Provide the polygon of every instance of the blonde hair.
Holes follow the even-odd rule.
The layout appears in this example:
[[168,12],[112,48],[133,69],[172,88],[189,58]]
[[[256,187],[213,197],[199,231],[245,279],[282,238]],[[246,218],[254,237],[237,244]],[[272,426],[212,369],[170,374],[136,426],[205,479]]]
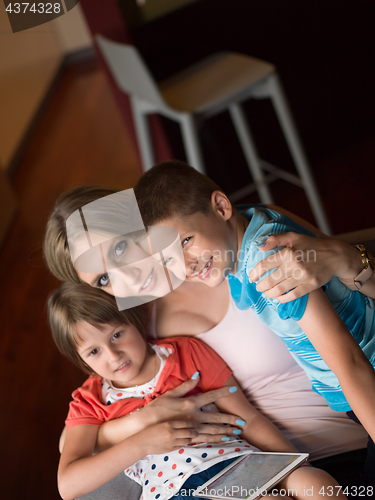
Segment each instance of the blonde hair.
[[66,226],[66,219],[74,212],[87,204],[119,191],[118,189],[104,186],[86,185],[74,188],[62,194],[57,200],[47,222],[43,248],[46,262],[49,269],[55,277],[64,282],[82,283],[77,274],[73,266],[68,245]]
[[54,341],[60,352],[87,374],[94,374],[93,370],[84,362],[77,352],[77,348],[82,340],[78,335],[76,327],[78,323],[86,322],[99,329],[105,324],[122,325],[134,325],[146,340],[148,332],[149,312],[149,305],[143,305],[121,311],[119,311],[115,299],[103,291],[93,288],[86,284],[65,283],[50,295],[47,306],[49,323]]

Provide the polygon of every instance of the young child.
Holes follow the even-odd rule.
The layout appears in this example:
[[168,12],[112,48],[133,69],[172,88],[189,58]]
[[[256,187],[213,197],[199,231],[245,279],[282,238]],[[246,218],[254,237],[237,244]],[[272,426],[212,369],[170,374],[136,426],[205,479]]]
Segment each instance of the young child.
[[[154,167],[144,174],[135,188],[136,197],[145,225],[169,225],[179,232],[184,253],[188,280],[203,283],[211,287],[218,286],[228,274],[233,298],[240,309],[252,308],[267,325],[281,337],[296,360],[304,369],[312,382],[313,388],[324,397],[331,408],[337,411],[347,411],[353,419],[358,418],[370,436],[366,470],[367,480],[375,482],[375,374],[375,321],[373,301],[359,292],[349,289],[336,278],[332,279],[323,290],[318,290],[291,302],[281,303],[274,299],[269,299],[257,290],[256,283],[250,282],[249,273],[258,262],[277,250],[263,252],[259,249],[270,235],[290,231],[313,235],[313,233],[281,213],[262,206],[239,212],[234,209],[226,196],[214,182],[182,162],[167,162]],[[371,266],[363,280],[374,281]]]
[[[49,319],[53,336],[60,351],[91,376],[74,394],[66,422],[67,431],[58,471],[59,492],[65,500],[78,497],[98,488],[123,471],[143,486],[143,498],[161,500],[177,495],[181,487],[185,492],[202,484],[233,460],[253,448],[242,437],[247,439],[254,445],[266,451],[295,452],[294,448],[271,423],[251,407],[224,362],[206,345],[192,338],[182,337],[149,343],[145,339],[146,330],[143,309],[119,311],[113,297],[86,285],[66,283],[50,297],[48,305]],[[226,437],[221,444],[193,444],[197,433],[191,423],[179,420],[150,426],[98,455],[93,455],[99,426],[105,421],[120,417],[143,407],[170,389],[189,379],[196,379],[198,382],[192,394],[223,386],[223,396],[216,403],[219,409],[239,415],[244,420],[238,423],[243,426],[241,439],[234,437],[242,431],[233,429],[234,439]],[[337,498],[346,499],[336,482],[326,472],[310,467],[301,467],[285,478],[279,487],[293,492],[294,498],[318,498],[320,491],[335,491]],[[278,498],[274,491],[271,496]]]

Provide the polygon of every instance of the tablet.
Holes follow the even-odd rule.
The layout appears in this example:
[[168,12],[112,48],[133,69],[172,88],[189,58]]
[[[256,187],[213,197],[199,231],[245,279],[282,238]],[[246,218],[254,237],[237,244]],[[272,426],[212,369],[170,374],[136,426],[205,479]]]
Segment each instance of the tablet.
[[198,497],[216,499],[241,499],[254,500],[265,495],[267,491],[278,483],[286,476],[308,459],[309,454],[294,453],[296,454],[286,453],[252,452],[238,458],[212,478],[193,492],[193,496]]

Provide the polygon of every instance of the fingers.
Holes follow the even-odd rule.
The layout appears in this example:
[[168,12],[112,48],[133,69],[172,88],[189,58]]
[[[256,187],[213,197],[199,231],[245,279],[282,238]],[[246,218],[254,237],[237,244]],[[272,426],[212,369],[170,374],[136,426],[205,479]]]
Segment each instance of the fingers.
[[[234,415],[221,413],[218,411],[216,412],[197,412],[195,416],[195,420],[198,424],[198,426],[204,424],[222,427],[225,423],[227,426],[231,426],[241,428],[246,424],[242,419]],[[209,432],[208,430],[204,430],[205,433]]]
[[174,443],[174,446],[181,446],[189,444],[193,441],[195,442],[199,437],[199,433],[196,428],[195,424],[188,421],[180,420],[178,421],[174,421],[169,423],[170,427],[169,433],[171,438]]
[[173,420],[175,421],[168,422],[167,425],[174,429],[192,429],[196,430],[197,429],[197,425],[193,422],[186,420]]
[[[194,397],[194,401],[197,407],[200,408],[211,403],[213,403],[217,400],[223,397],[228,396],[231,392],[235,392],[229,387],[224,387],[217,389],[204,393],[198,395]],[[206,415],[209,413],[205,413]]]
[[[269,280],[264,286],[263,283],[264,280],[257,285],[257,290],[264,293],[265,297],[276,299],[281,303],[286,303],[301,297],[317,289],[318,285],[315,280],[312,279],[308,282],[303,283],[303,277],[304,275],[301,270],[295,269],[292,277],[288,278],[286,277],[280,279],[284,280],[277,284]],[[297,275],[302,277],[299,279],[296,277]]]
[[275,248],[276,247],[286,247],[292,245],[295,241],[301,237],[301,235],[293,232],[286,232],[288,233],[274,235],[270,236],[266,241],[265,245],[258,248],[263,251],[267,251]]
[[195,379],[191,378],[173,389],[169,390],[170,391],[165,392],[164,396],[167,396],[177,398],[185,396],[190,391],[195,388],[199,381],[199,373],[197,372],[192,376],[194,377],[195,375]]
[[261,261],[253,268],[249,274],[250,281],[256,282],[266,272],[278,268],[285,263],[294,262],[295,256],[293,250],[289,248],[284,248]]
[[[257,290],[261,292],[265,292],[272,289],[272,295],[267,295],[269,298],[277,296],[290,290],[293,286],[296,286],[298,278],[302,278],[302,270],[298,269],[291,269],[280,267],[271,274],[259,282],[256,286]],[[295,283],[291,283],[291,277],[294,279]]]
[[276,297],[279,301],[281,303],[286,303],[301,297],[315,290],[314,286],[303,284],[305,285],[302,285],[298,286],[289,292],[283,295]]
[[228,442],[233,440],[237,437],[233,435],[219,434],[199,434],[197,438],[194,439],[194,443],[221,443]]
[[196,429],[200,435],[208,435],[212,437],[218,435],[222,436],[231,437],[240,436],[242,433],[242,429],[238,426],[234,427],[229,425],[215,424],[199,423]]

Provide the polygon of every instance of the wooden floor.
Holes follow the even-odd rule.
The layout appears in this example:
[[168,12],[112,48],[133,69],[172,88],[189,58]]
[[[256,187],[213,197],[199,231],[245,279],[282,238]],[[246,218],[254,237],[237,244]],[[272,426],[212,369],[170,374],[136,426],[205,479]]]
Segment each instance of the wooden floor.
[[[59,498],[56,486],[56,472],[59,455],[57,447],[58,439],[66,415],[71,391],[85,378],[59,355],[52,343],[46,320],[45,303],[48,292],[58,284],[48,273],[43,262],[41,246],[46,219],[57,196],[67,189],[82,183],[102,183],[128,188],[134,186],[141,172],[137,154],[117,111],[104,75],[94,62],[69,69],[63,77],[42,119],[13,179],[14,187],[20,203],[20,209],[5,243],[0,251],[0,267],[3,278],[0,307],[2,330],[0,341],[1,362],[0,371],[3,389],[0,422],[2,453],[2,497],[8,500],[24,499],[53,500]],[[334,231],[341,232],[364,228],[373,225],[372,200],[375,177],[374,163],[375,138],[365,140],[360,144],[349,144],[345,151],[314,166],[317,179]],[[304,195],[283,185],[275,185],[274,190],[277,203],[312,220]]]
[[43,262],[41,246],[46,219],[58,195],[72,186],[89,182],[123,186],[126,190],[134,185],[141,172],[134,146],[130,144],[123,123],[118,115],[104,76],[92,63],[83,67],[69,70],[62,80],[42,120],[14,178],[14,187],[20,203],[20,210],[5,244],[1,250],[0,269],[7,282],[1,294],[0,313],[2,321],[0,374],[3,386],[0,424],[2,455],[2,498],[51,500],[60,498],[56,486],[56,471],[59,457],[57,443],[66,416],[71,390],[83,381],[84,376],[60,356],[53,345],[46,322],[45,303],[48,292],[58,284],[48,273]]

